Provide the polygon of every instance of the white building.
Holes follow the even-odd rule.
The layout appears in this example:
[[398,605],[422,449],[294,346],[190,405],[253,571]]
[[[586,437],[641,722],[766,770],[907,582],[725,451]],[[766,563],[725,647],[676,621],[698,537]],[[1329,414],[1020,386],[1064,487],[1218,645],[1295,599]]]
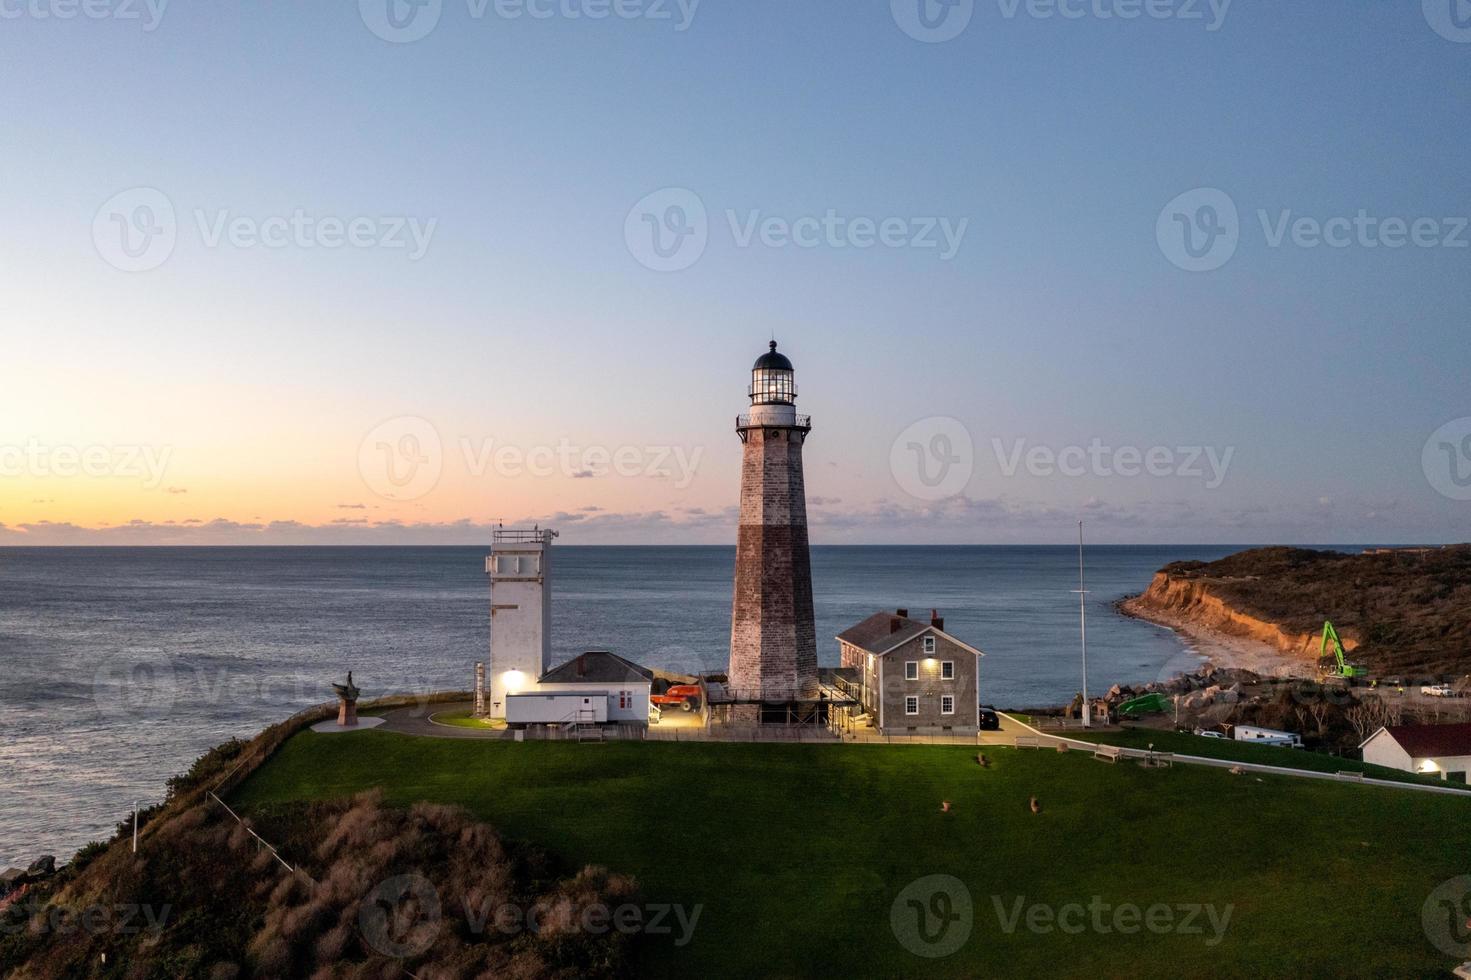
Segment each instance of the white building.
[[487,712],[491,718],[505,718],[507,696],[532,688],[550,668],[551,638],[550,582],[551,547],[556,531],[537,528],[494,531],[491,555],[485,560],[491,587],[490,668],[490,701]]
[[1471,770],[1471,723],[1438,725],[1409,725],[1382,727],[1360,745],[1363,761],[1404,771],[1436,776],[1449,781],[1467,782],[1467,775]]
[[651,671],[609,652],[591,650],[548,672],[522,690],[508,695],[507,722],[527,724],[562,724],[573,722],[648,725],[653,678]]

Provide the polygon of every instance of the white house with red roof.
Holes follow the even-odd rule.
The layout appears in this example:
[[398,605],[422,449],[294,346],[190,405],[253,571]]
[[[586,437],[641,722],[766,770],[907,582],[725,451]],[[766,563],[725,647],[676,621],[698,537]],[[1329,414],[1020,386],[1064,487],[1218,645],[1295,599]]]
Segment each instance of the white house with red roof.
[[1404,771],[1437,776],[1445,780],[1467,782],[1467,775],[1471,770],[1471,723],[1437,725],[1405,725],[1382,727],[1361,744],[1362,761]]

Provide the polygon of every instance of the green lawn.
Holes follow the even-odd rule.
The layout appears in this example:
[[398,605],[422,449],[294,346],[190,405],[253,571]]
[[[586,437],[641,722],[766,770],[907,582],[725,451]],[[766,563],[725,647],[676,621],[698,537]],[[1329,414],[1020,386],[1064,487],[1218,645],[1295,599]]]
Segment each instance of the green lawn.
[[[1432,976],[1455,964],[1431,946],[1421,928],[1421,909],[1432,888],[1465,870],[1464,841],[1471,837],[1471,803],[1452,797],[1184,766],[1159,770],[1099,763],[1084,753],[987,749],[994,767],[980,770],[972,747],[928,746],[509,742],[416,738],[367,730],[351,735],[300,734],[234,795],[242,807],[283,800],[333,797],[381,784],[392,802],[427,800],[463,805],[507,834],[545,847],[571,866],[595,862],[638,876],[648,901],[702,905],[692,943],[677,949],[669,937],[646,937],[641,975],[692,976]],[[1217,946],[1205,934],[1035,931],[1004,926],[1020,899],[1027,905],[1211,905],[1230,920]],[[922,959],[901,946],[891,925],[891,908],[906,884],[933,873],[963,880],[974,903],[974,930],[961,950],[943,959]],[[1044,804],[1041,816],[1028,811],[1031,793]]]
[[1394,781],[1435,785],[1468,790],[1466,784],[1450,783],[1434,778],[1311,751],[1204,737],[1186,733],[1138,728],[1115,732],[1074,732],[1069,734],[1081,740],[1102,742],[1144,750],[1152,743],[1157,751],[1321,772],[1351,771],[1364,773],[1370,777]]
[[499,727],[504,729],[504,723],[494,724],[484,719],[474,717],[469,709],[457,709],[455,710],[437,712],[431,715],[431,721],[448,726],[486,730]]

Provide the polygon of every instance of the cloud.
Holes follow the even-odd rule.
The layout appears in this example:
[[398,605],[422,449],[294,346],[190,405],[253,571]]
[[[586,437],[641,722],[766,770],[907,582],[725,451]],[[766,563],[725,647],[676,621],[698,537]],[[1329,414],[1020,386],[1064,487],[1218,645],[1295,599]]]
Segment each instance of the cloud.
[[335,506],[339,509],[356,510],[363,510],[367,509],[365,505],[361,503],[339,503]]
[[[974,497],[959,495],[933,502],[889,498],[844,506],[835,498],[815,496],[809,500],[810,539],[817,544],[1020,544],[1076,542],[1077,520],[1086,520],[1091,543],[1298,543],[1380,539],[1437,542],[1448,539],[1435,514],[1392,499],[1337,500],[1338,507],[1324,507],[1314,498],[1228,506],[1190,499],[1114,501],[1092,496],[1072,502],[1045,502],[1004,496]],[[0,524],[0,543],[47,545],[116,544],[151,545],[487,545],[497,527],[541,525],[563,531],[562,544],[733,544],[740,512],[734,505],[713,509],[686,507],[619,512],[588,505],[575,510],[525,514],[503,522],[462,519],[438,522],[342,517],[317,525],[292,520],[239,522],[225,518],[156,522],[135,519],[119,525],[96,527],[41,520],[17,525]],[[1351,510],[1394,515],[1395,528],[1339,527],[1336,515]]]
[[188,492],[187,488],[171,486],[165,489],[165,492],[172,495],[186,494]]
[[598,475],[594,470],[588,469],[576,470],[571,474],[573,479],[589,479],[594,478]]

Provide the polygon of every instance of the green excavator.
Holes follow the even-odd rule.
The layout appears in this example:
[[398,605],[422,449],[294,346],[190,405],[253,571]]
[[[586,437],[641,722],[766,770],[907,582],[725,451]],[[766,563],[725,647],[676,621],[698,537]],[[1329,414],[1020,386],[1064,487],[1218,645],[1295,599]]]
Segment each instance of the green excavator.
[[[1328,677],[1349,680],[1360,680],[1368,677],[1368,671],[1365,666],[1347,662],[1343,645],[1337,632],[1331,621],[1325,620],[1320,647],[1320,662]],[[1333,663],[1329,664],[1328,648],[1331,642]]]

